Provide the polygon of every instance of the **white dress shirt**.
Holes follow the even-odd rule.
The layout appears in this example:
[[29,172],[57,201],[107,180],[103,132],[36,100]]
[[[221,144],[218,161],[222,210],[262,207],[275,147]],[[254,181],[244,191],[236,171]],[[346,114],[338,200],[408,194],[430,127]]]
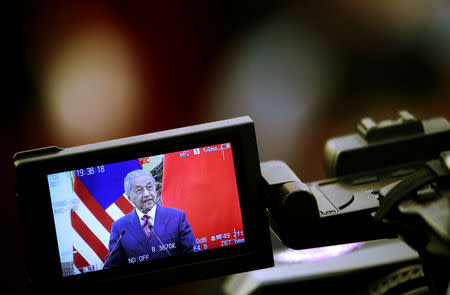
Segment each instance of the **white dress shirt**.
[[137,214],[141,224],[141,227],[143,224],[142,216],[147,215],[149,216],[149,222],[153,228],[154,224],[154,222],[155,218],[157,205],[155,205],[150,211],[145,214],[142,212],[137,208],[136,209]]

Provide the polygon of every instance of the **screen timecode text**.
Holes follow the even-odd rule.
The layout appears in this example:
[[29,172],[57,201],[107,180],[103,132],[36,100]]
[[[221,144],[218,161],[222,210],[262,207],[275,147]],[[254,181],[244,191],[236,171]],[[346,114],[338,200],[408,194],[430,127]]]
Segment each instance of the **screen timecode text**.
[[105,172],[105,168],[104,165],[100,165],[100,166],[91,167],[83,169],[79,169],[74,171],[75,175],[79,177],[88,176],[100,173],[104,173]]

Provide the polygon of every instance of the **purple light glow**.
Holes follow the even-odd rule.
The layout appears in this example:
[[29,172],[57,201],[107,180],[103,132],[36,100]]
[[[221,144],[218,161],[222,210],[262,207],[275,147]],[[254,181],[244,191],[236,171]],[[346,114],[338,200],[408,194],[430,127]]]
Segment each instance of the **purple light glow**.
[[341,256],[361,247],[365,243],[351,243],[349,244],[345,244],[332,246],[322,247],[315,248],[302,250],[286,249],[278,252],[274,254],[274,258],[276,262],[283,263],[291,263],[312,262],[325,260],[334,257]]

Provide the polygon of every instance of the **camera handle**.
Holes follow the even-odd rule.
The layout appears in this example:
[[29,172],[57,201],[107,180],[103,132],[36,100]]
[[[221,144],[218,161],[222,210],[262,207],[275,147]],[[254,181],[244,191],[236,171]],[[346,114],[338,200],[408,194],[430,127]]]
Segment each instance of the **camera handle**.
[[[377,222],[371,215],[379,206],[377,190],[388,183],[384,182],[368,183],[363,179],[353,179],[350,184],[343,178],[331,179],[304,184],[284,162],[280,161],[261,162],[261,170],[264,190],[266,194],[265,199],[269,222],[272,230],[285,245],[294,249],[301,249],[386,238],[396,238],[396,233],[392,231],[384,224]],[[351,191],[348,187],[359,187],[357,191]]]

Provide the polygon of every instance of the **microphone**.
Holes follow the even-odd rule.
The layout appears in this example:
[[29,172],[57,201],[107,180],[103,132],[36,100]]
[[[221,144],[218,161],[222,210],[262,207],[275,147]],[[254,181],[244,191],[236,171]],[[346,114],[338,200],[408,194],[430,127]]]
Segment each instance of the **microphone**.
[[152,226],[149,222],[149,227],[152,232],[152,234],[154,234],[160,243],[165,249],[169,256],[172,256],[166,247],[164,247],[164,244],[153,229],[154,229],[153,224]]
[[106,264],[110,258],[112,253],[114,252],[117,246],[117,245],[123,236],[124,236],[126,232],[127,231],[123,230],[120,235],[118,239],[114,245],[112,249],[108,254],[105,259],[104,265],[106,265]]

